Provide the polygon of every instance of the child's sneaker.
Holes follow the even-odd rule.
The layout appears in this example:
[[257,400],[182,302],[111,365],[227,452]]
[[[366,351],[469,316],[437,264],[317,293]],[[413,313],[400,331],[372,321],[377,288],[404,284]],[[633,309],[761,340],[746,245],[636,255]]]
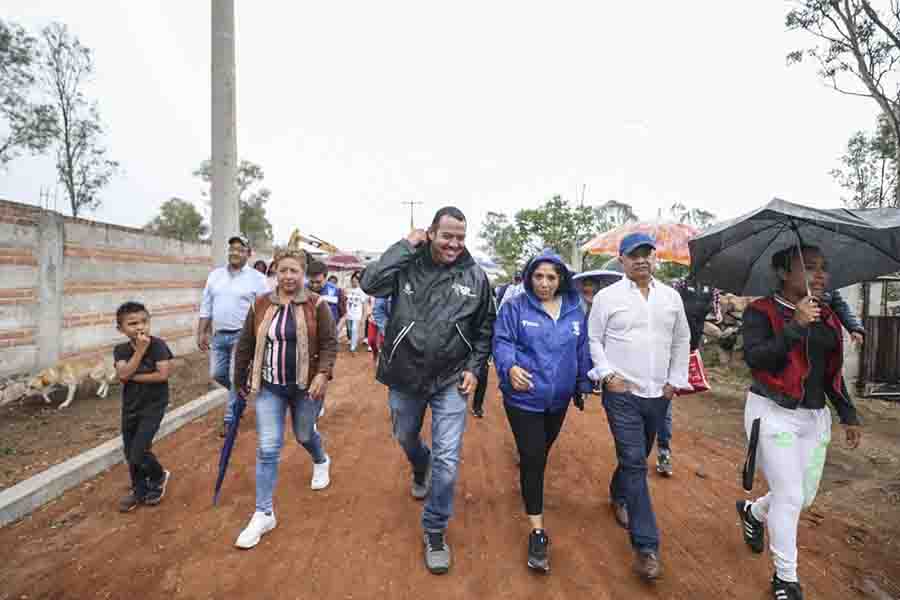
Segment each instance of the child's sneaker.
[[132,489],[128,494],[122,497],[119,501],[119,512],[126,513],[134,510],[141,502],[141,500]]
[[151,482],[148,487],[148,491],[143,500],[143,503],[150,505],[158,505],[164,497],[166,491],[167,483],[170,477],[170,472],[166,469],[160,481],[155,483]]

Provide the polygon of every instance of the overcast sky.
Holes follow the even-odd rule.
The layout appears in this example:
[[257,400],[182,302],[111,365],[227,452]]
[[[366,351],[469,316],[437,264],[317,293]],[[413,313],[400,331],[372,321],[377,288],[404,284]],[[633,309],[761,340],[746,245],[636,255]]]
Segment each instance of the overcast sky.
[[[535,206],[557,193],[573,199],[586,183],[586,203],[597,204],[613,199],[630,203],[644,219],[677,201],[731,218],[775,197],[824,208],[840,205],[840,191],[829,176],[853,131],[873,128],[877,110],[872,100],[842,96],[822,85],[812,66],[786,67],[785,53],[810,41],[801,34],[784,32],[785,1],[726,2],[716,0],[619,2],[427,1],[284,2],[237,0],[238,156],[262,164],[272,196],[268,214],[281,241],[296,227],[348,249],[381,249],[408,231],[409,201],[418,201],[416,223],[423,226],[440,206],[454,203],[469,216],[471,239],[487,210],[508,212]],[[107,126],[110,155],[123,164],[123,173],[102,193],[103,206],[92,218],[140,227],[173,195],[203,205],[201,184],[190,173],[210,152],[210,2],[201,0],[174,1],[3,0],[2,16],[36,31],[51,20],[63,21],[95,53],[97,74],[89,89]],[[55,172],[50,158],[21,158],[0,175],[0,197],[38,204],[41,187],[55,186]],[[67,207],[60,187],[57,206]]]

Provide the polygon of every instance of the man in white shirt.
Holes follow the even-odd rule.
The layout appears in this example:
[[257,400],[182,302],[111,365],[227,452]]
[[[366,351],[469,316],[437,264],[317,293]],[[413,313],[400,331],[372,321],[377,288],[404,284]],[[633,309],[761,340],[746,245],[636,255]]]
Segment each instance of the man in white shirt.
[[603,386],[603,403],[615,442],[618,464],[610,485],[610,500],[617,521],[629,531],[632,545],[636,551],[635,572],[647,581],[659,578],[662,569],[659,557],[659,535],[647,484],[647,458],[676,389],[688,387],[690,331],[679,293],[652,277],[656,262],[655,241],[648,234],[636,233],[624,237],[620,245],[620,256],[626,277],[596,293],[588,324],[591,355],[594,367],[588,375]]
[[247,264],[251,253],[250,241],[240,234],[229,238],[227,266],[214,269],[209,275],[202,295],[196,344],[201,351],[210,351],[210,376],[218,383],[230,391],[228,404],[225,411],[224,426],[220,432],[222,436],[233,418],[234,403],[238,397],[230,378],[233,353],[249,310],[256,298],[269,292],[265,276]]

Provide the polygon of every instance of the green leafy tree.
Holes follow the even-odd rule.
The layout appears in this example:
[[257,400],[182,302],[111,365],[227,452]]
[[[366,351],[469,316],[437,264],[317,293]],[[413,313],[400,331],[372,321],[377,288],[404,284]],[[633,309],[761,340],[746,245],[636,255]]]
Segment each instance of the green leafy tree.
[[515,273],[521,269],[524,253],[524,241],[516,227],[511,222],[506,214],[494,212],[488,212],[482,225],[479,236],[482,242],[480,248],[495,260],[504,270],[509,278],[513,277]]
[[169,237],[188,242],[198,242],[208,234],[208,228],[203,221],[203,216],[192,203],[173,196],[160,207],[160,213],[144,227],[146,229],[164,237]]
[[681,279],[687,276],[690,272],[690,267],[677,263],[666,261],[660,261],[655,269],[654,276],[668,284],[677,279]]
[[515,214],[515,226],[519,234],[524,240],[526,254],[534,254],[547,247],[565,258],[569,258],[574,245],[579,245],[585,241],[587,237],[597,232],[598,228],[597,218],[591,207],[580,207],[573,206],[557,194],[537,209],[522,209]]
[[43,55],[40,78],[45,91],[51,98],[58,126],[54,130],[54,144],[56,148],[56,165],[58,176],[69,198],[72,215],[76,217],[85,210],[94,210],[102,203],[99,194],[119,169],[119,163],[107,158],[107,150],[101,143],[104,132],[96,102],[91,102],[84,96],[84,87],[94,70],[92,53],[62,24],[54,23],[42,29]]
[[829,171],[832,176],[850,195],[841,198],[848,207],[862,209],[888,207],[900,207],[898,200],[893,193],[897,173],[894,165],[892,141],[887,137],[884,129],[880,128],[873,136],[859,130],[849,139],[846,152],[840,159],[841,167]]
[[50,146],[57,126],[53,106],[32,102],[36,82],[35,73],[41,62],[40,46],[35,38],[31,36],[20,26],[0,19],[0,170],[24,152],[40,154]]
[[880,2],[878,7],[868,0],[798,0],[786,16],[786,25],[789,30],[808,32],[816,39],[815,45],[805,50],[797,50],[788,54],[789,64],[809,58],[818,62],[820,75],[834,90],[847,95],[870,98],[874,100],[883,114],[894,152],[892,193],[895,203],[900,202],[900,111],[900,23],[900,1]]
[[240,203],[240,222],[241,230],[249,239],[254,248],[262,247],[271,243],[273,239],[273,232],[271,223],[267,220],[265,204],[270,200],[271,192],[266,187],[250,194],[245,202]]
[[[239,204],[239,225],[242,233],[248,237],[253,247],[263,247],[271,244],[273,237],[272,225],[267,218],[265,206],[271,198],[271,191],[267,188],[259,187],[265,176],[262,167],[247,160],[241,160],[236,171],[235,182],[237,188]],[[198,169],[193,172],[194,176],[198,177],[208,185],[212,182],[212,164],[210,160],[204,160]],[[203,196],[209,196],[209,187],[203,192]]]
[[543,249],[550,248],[568,261],[575,245],[580,245],[597,232],[599,226],[596,215],[591,207],[575,207],[558,195],[556,195],[536,209],[521,209],[511,219],[503,213],[489,212],[481,228],[482,249],[492,256],[506,271],[510,278],[523,267],[526,260]]

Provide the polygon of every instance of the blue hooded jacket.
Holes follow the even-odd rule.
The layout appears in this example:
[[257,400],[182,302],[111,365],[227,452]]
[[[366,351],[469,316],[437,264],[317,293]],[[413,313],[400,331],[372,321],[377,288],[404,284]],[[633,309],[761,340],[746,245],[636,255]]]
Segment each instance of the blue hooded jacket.
[[[502,308],[495,323],[493,342],[493,355],[505,403],[522,410],[534,412],[557,412],[563,410],[576,392],[589,393],[592,387],[586,373],[592,368],[587,335],[587,318],[581,307],[580,297],[573,283],[571,275],[560,256],[546,250],[531,260],[526,269],[524,278],[525,292],[508,301]],[[541,262],[549,262],[561,266],[564,275],[559,285],[562,302],[559,319],[555,322],[545,311],[532,288],[532,273]],[[508,371],[514,366],[518,366],[532,374],[533,389],[525,392],[513,390]]]

